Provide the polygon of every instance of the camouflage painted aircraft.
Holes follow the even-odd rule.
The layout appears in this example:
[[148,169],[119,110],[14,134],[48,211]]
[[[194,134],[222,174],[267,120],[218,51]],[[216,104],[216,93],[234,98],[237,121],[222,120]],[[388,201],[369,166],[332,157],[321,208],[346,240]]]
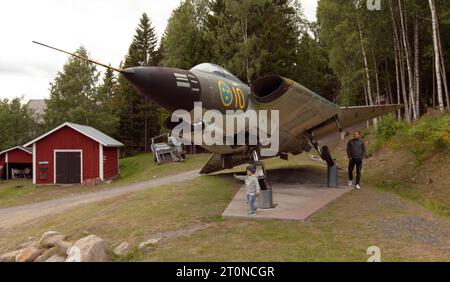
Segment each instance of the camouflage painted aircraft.
[[[139,92],[170,112],[181,109],[192,112],[195,102],[201,102],[205,110],[212,109],[217,110],[224,114],[228,110],[279,110],[280,147],[276,156],[288,160],[288,154],[297,155],[315,148],[320,155],[329,165],[333,165],[333,160],[328,151],[326,145],[341,139],[346,135],[348,130],[359,128],[369,120],[397,110],[403,106],[399,105],[380,105],[376,106],[340,107],[332,103],[298,83],[283,77],[273,75],[261,77],[254,82],[251,87],[242,82],[230,72],[219,66],[208,63],[201,64],[189,70],[161,67],[135,67],[123,69],[109,66],[44,44],[32,41],[35,43],[79,58],[115,71],[124,76]],[[246,145],[242,146],[215,145],[211,146],[202,146],[213,154],[202,170],[201,174],[208,174],[262,159],[258,154],[259,147]],[[169,129],[173,129],[176,124],[171,123],[169,118],[164,125]]]

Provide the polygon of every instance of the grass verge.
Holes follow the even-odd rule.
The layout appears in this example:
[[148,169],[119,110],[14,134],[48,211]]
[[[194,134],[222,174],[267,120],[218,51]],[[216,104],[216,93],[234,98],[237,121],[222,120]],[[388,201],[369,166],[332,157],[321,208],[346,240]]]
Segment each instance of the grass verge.
[[86,193],[100,191],[131,183],[139,182],[155,178],[201,168],[208,157],[207,155],[199,155],[189,156],[182,164],[178,163],[171,163],[162,165],[158,165],[153,162],[151,154],[141,154],[136,156],[125,158],[120,160],[120,177],[109,184],[105,184],[96,186],[82,186],[78,185],[70,186],[34,186],[31,181],[15,180],[0,182],[0,208],[8,207],[38,202],[66,196],[77,195],[82,193]]

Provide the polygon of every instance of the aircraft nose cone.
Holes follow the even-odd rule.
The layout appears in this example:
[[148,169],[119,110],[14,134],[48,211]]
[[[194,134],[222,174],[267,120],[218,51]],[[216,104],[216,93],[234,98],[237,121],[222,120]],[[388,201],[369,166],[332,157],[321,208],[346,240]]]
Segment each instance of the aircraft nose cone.
[[201,91],[199,82],[195,75],[188,71],[184,70],[170,68],[156,67],[135,67],[125,69],[122,74],[139,92],[167,110],[172,111],[180,109],[191,111],[194,107],[194,102],[199,101]]

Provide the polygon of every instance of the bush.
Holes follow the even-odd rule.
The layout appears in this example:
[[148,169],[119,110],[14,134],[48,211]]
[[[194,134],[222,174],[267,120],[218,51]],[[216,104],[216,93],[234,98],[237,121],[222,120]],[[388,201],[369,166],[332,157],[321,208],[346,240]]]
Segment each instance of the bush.
[[398,129],[402,127],[403,125],[402,123],[398,122],[396,117],[394,114],[390,114],[381,119],[381,120],[378,124],[376,131],[376,139],[384,143],[390,141],[393,136],[397,133]]
[[441,153],[450,150],[450,115],[426,116],[411,124],[407,124],[404,122],[398,122],[395,115],[391,114],[384,117],[379,123],[375,132],[373,145],[369,149],[369,155],[371,155],[392,140],[393,148],[398,149],[408,148],[416,157],[419,162],[428,154]]
[[443,115],[445,116],[431,117],[425,117],[420,120],[417,124],[409,128],[406,134],[413,140],[419,151],[432,152],[440,152],[448,150],[450,147],[450,115]]
[[395,136],[400,128],[404,127],[404,122],[398,122],[396,116],[393,114],[389,114],[381,119],[381,121],[379,122],[375,132],[373,145],[369,147],[368,154],[370,156],[377,151],[392,139],[393,136]]

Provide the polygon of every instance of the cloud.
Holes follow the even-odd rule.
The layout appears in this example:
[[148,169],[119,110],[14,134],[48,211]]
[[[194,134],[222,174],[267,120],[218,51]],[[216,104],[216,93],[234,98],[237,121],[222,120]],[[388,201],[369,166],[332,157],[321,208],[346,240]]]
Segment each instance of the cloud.
[[[116,66],[120,64],[127,52],[140,17],[144,11],[148,14],[159,36],[162,35],[173,9],[179,5],[180,0],[45,0],[34,1],[26,0],[15,0],[13,1],[3,1],[0,11],[0,21],[2,41],[0,45],[0,98],[20,96],[26,93],[26,98],[45,98],[48,94],[48,85],[67,60],[67,56],[33,44],[32,40],[40,41],[70,51],[74,51],[81,45],[85,46],[90,53],[91,57],[99,61]],[[315,14],[316,0],[301,0],[308,18]]]

